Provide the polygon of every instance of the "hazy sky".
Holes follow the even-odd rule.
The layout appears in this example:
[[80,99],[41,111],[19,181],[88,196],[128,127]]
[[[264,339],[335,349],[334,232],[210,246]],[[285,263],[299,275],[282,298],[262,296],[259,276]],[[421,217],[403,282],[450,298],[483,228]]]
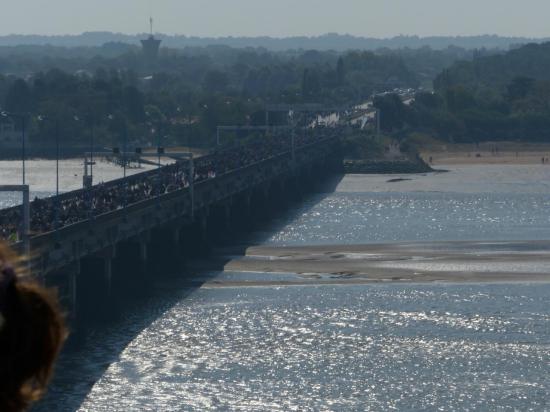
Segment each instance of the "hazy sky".
[[315,35],[330,32],[348,33],[362,36],[387,37],[400,34],[443,35],[493,34],[536,37],[550,36],[550,0],[544,0],[192,0],[0,0],[0,35],[13,33],[22,34],[74,34],[86,31],[107,31],[135,33],[148,31],[148,17],[151,8],[156,22],[154,30],[165,33],[204,36],[248,36],[267,35],[272,36]]

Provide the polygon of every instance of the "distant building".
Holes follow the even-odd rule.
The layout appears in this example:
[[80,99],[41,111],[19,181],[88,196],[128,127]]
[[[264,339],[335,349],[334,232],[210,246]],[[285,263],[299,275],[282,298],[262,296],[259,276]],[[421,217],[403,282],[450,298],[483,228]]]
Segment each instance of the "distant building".
[[146,39],[141,41],[142,46],[144,55],[149,62],[155,61],[158,57],[160,46],[162,41],[155,38],[153,34],[153,20],[151,17],[150,22],[150,28],[151,26],[150,36]]

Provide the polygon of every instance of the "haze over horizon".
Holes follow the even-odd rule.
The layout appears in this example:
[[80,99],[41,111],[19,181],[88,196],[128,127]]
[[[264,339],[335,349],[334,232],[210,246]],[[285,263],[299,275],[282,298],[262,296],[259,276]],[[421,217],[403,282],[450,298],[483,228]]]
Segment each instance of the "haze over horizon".
[[290,0],[271,2],[260,0],[234,0],[230,3],[218,0],[162,0],[154,3],[149,0],[96,0],[92,2],[76,2],[69,0],[57,0],[55,4],[44,0],[23,0],[4,6],[0,23],[0,36],[15,34],[57,35],[76,34],[92,31],[107,31],[132,34],[148,32],[148,18],[152,14],[155,20],[155,31],[160,33],[207,37],[241,36],[245,37],[268,36],[274,37],[315,36],[332,32],[367,37],[387,38],[399,35],[438,36],[465,36],[491,34],[503,36],[540,38],[550,36],[550,26],[546,18],[550,13],[550,2],[542,0],[528,0],[521,2],[506,0],[486,0],[482,2],[471,0],[456,2],[436,0],[391,0],[383,4],[362,0],[345,0],[338,2],[323,0],[303,0],[298,3]]

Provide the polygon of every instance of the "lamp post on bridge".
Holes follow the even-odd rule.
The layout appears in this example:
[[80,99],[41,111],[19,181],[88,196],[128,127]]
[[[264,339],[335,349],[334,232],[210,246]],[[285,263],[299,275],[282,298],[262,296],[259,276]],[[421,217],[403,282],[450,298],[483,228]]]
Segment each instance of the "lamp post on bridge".
[[[126,212],[127,206],[127,185],[126,178],[127,174],[126,170],[127,166],[127,142],[128,126],[127,121],[124,117],[120,117],[123,122],[123,131],[122,129],[123,137],[123,148],[122,152],[123,172],[124,181],[123,182],[123,207]],[[108,114],[107,117],[108,120],[113,121],[117,118],[112,114]]]
[[59,119],[55,118],[55,119],[42,115],[40,115],[36,118],[40,122],[44,122],[48,121],[54,123],[55,131],[55,140],[56,162],[56,191],[54,205],[55,203],[54,212],[54,229],[57,234],[59,227],[59,215],[60,211],[59,196],[59,161],[60,153],[59,134],[60,124]]
[[[126,178],[127,172],[127,152],[126,154],[127,150],[128,126],[127,121],[124,117],[119,117],[123,122],[122,135],[123,133],[123,148],[122,153],[123,173],[123,177]],[[108,114],[107,119],[111,121],[115,121],[117,118],[116,116],[112,114]]]
[[21,122],[21,133],[22,131],[21,140],[21,145],[22,153],[21,157],[22,161],[22,184],[26,186],[26,145],[25,141],[26,121],[28,114],[22,113],[14,113],[0,110],[0,116],[6,118],[19,119]]
[[[95,127],[95,119],[91,116],[89,117],[90,135],[90,143],[89,161],[88,158],[88,153],[84,153],[84,165],[83,188],[88,189],[93,186],[93,173],[94,159],[94,155],[95,147],[94,149]],[[74,120],[78,122],[82,119],[78,116],[74,116]],[[88,165],[90,169],[88,174]]]
[[[165,152],[164,147],[161,147],[161,141],[162,137],[161,128],[161,119],[157,119],[156,123],[153,118],[153,114],[147,111],[144,113],[149,120],[149,125],[151,128],[151,132],[153,135],[156,134],[157,148],[157,160],[158,182],[158,197],[160,197],[161,193],[161,155],[164,155]],[[159,116],[163,116],[160,113]]]

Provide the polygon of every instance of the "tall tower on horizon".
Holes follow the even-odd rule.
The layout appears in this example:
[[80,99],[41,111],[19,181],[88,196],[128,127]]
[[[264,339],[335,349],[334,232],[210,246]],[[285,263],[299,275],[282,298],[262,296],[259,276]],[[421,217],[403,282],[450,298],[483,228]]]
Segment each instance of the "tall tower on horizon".
[[158,57],[161,40],[156,39],[153,34],[153,19],[154,18],[150,17],[150,34],[148,38],[144,40],[141,40],[142,48],[143,48],[143,52],[148,61],[151,62],[155,61]]

